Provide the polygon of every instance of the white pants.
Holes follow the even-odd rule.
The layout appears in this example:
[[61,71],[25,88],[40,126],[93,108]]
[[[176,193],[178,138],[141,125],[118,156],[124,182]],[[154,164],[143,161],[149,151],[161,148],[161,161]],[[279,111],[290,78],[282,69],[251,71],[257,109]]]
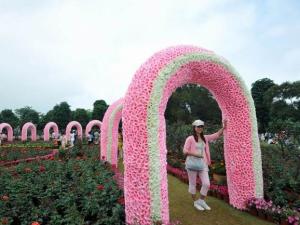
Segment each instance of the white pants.
[[196,194],[196,182],[197,176],[198,174],[201,180],[202,186],[200,192],[201,195],[206,196],[210,186],[210,182],[209,178],[208,171],[205,170],[201,171],[195,171],[187,170],[189,182],[189,187],[188,191],[192,194]]

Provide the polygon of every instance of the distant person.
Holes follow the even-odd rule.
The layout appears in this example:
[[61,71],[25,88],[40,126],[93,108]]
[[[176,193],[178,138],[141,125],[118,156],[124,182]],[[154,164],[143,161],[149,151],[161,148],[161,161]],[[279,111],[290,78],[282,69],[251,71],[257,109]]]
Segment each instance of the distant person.
[[71,147],[73,147],[75,142],[75,132],[73,132],[75,131],[71,132],[70,137],[70,141]]
[[259,136],[261,137],[261,141],[265,141],[265,135],[263,133]]
[[94,144],[99,144],[100,134],[97,130],[94,132]]
[[77,130],[75,130],[73,131],[74,135],[74,143],[72,144],[75,144],[78,138],[78,135]]
[[68,141],[66,135],[62,135],[61,138],[62,136],[61,140],[62,138],[61,143],[61,148],[64,149],[66,148]]
[[51,136],[52,140],[56,139],[56,133],[54,132],[52,132]]
[[61,146],[62,140],[62,135],[59,133],[58,132],[57,139],[58,146]]
[[[200,120],[195,120],[192,124],[192,135],[187,138],[184,146],[183,151],[186,156],[186,169],[188,174],[189,186],[188,190],[193,200],[193,204],[195,208],[202,211],[205,210],[212,210],[205,201],[210,185],[209,174],[208,175],[209,170],[208,167],[211,163],[210,156],[209,143],[217,139],[222,135],[227,123],[225,119],[223,122],[223,126],[217,133],[209,135],[204,135],[204,122]],[[200,192],[200,198],[196,201],[196,181],[198,175],[201,180],[202,186]]]
[[88,145],[91,145],[93,142],[93,137],[92,132],[91,130],[88,134]]

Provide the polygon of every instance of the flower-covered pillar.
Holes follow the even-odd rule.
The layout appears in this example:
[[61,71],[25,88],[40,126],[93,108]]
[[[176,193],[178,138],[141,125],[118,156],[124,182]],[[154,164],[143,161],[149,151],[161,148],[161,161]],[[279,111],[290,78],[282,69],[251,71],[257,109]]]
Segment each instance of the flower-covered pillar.
[[121,120],[122,116],[123,103],[123,99],[119,99],[114,103],[107,109],[103,118],[101,129],[101,150],[100,155],[101,159],[110,162],[112,165],[117,166],[118,158],[117,160],[118,154],[118,132],[119,124]]
[[21,139],[22,141],[26,141],[27,139],[28,128],[31,132],[31,139],[32,141],[36,141],[36,128],[34,124],[30,122],[28,122],[24,124],[22,128],[21,135]]
[[57,124],[54,122],[48,122],[44,128],[43,132],[44,134],[44,141],[49,141],[49,136],[50,136],[49,132],[52,127],[55,134],[56,137],[58,137],[58,134],[59,132]]
[[154,221],[162,221],[166,224],[169,220],[169,214],[166,163],[166,130],[164,114],[168,100],[173,92],[179,87],[185,84],[192,83],[201,85],[209,90],[213,95],[218,103],[221,110],[223,119],[227,119],[227,128],[224,134],[224,151],[226,164],[230,204],[239,209],[244,209],[249,198],[254,197],[263,197],[263,183],[262,176],[261,155],[257,131],[257,124],[253,100],[249,91],[235,69],[223,58],[210,51],[201,48],[190,46],[177,46],[160,51],[147,60],[137,71],[128,89],[124,100],[123,113],[124,159],[125,172],[124,176],[125,190],[126,219],[128,223],[150,224]]
[[66,134],[65,132],[67,140],[70,140],[70,134],[73,127],[76,127],[77,131],[78,138],[81,139],[82,139],[82,127],[80,123],[76,121],[73,121],[69,122],[66,128]]
[[94,126],[98,126],[99,130],[101,130],[101,128],[102,122],[98,120],[93,120],[91,121],[87,124],[85,132],[85,134],[86,138],[93,127]]
[[3,131],[3,129],[7,129],[7,139],[9,142],[13,141],[13,130],[11,126],[9,125],[11,124],[5,123],[1,123],[0,126],[0,133],[4,132]]

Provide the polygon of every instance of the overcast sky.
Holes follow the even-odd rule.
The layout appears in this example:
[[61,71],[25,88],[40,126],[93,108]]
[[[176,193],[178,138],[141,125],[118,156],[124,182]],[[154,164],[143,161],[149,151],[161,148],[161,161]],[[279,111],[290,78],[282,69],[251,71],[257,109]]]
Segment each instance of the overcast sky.
[[40,112],[45,113],[62,101],[67,101],[73,110],[77,108],[92,109],[93,102],[98,99],[104,99],[109,105],[124,95],[134,74],[141,64],[154,53],[169,46],[188,44],[206,48],[226,58],[239,72],[250,89],[253,82],[266,76],[278,83],[300,80],[300,1],[284,0],[259,0],[255,1],[241,0],[153,0],[149,1],[137,0],[106,0],[0,0],[0,109],[14,109],[29,106]]

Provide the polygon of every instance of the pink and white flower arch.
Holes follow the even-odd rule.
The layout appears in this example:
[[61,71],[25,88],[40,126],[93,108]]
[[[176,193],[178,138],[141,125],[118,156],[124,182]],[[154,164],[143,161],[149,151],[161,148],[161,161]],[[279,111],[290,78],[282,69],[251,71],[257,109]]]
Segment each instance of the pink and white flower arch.
[[70,141],[70,133],[73,127],[76,127],[77,131],[78,138],[81,139],[82,139],[82,127],[80,123],[76,121],[73,121],[69,122],[66,128],[66,134],[65,132],[68,141],[69,139]]
[[37,137],[36,134],[37,133],[36,128],[34,124],[30,122],[28,122],[24,124],[22,128],[21,135],[21,139],[22,141],[26,141],[27,139],[28,128],[31,132],[31,139],[32,141],[36,141]]
[[0,133],[3,132],[3,129],[7,129],[7,139],[9,142],[13,141],[13,130],[10,124],[6,123],[1,123],[0,126]]
[[169,222],[169,215],[166,163],[166,131],[164,114],[167,102],[173,91],[184,84],[193,83],[199,84],[206,88],[213,94],[221,109],[223,119],[227,119],[227,129],[224,135],[224,150],[230,199],[230,204],[239,209],[244,209],[249,198],[254,197],[263,197],[263,189],[261,155],[257,131],[257,124],[253,100],[247,88],[237,72],[225,59],[208,50],[192,46],[178,46],[165,49],[155,54],[138,69],[129,87],[124,100],[123,117],[124,151],[124,160],[125,172],[124,176],[125,188],[126,219],[128,223],[151,224],[155,221]]
[[59,130],[57,124],[54,122],[50,122],[45,125],[47,126],[45,126],[43,131],[44,135],[44,141],[49,141],[50,132],[49,134],[49,132],[52,127],[55,134],[57,138],[58,136]]
[[100,155],[101,159],[110,162],[112,165],[117,166],[117,164],[118,158],[117,160],[118,152],[118,129],[120,121],[121,121],[123,105],[123,99],[119,99],[114,103],[107,109],[103,118],[101,129],[101,150]]
[[102,122],[98,120],[93,120],[91,121],[87,124],[85,132],[85,136],[87,137],[89,133],[94,126],[98,126],[101,131],[101,128]]

